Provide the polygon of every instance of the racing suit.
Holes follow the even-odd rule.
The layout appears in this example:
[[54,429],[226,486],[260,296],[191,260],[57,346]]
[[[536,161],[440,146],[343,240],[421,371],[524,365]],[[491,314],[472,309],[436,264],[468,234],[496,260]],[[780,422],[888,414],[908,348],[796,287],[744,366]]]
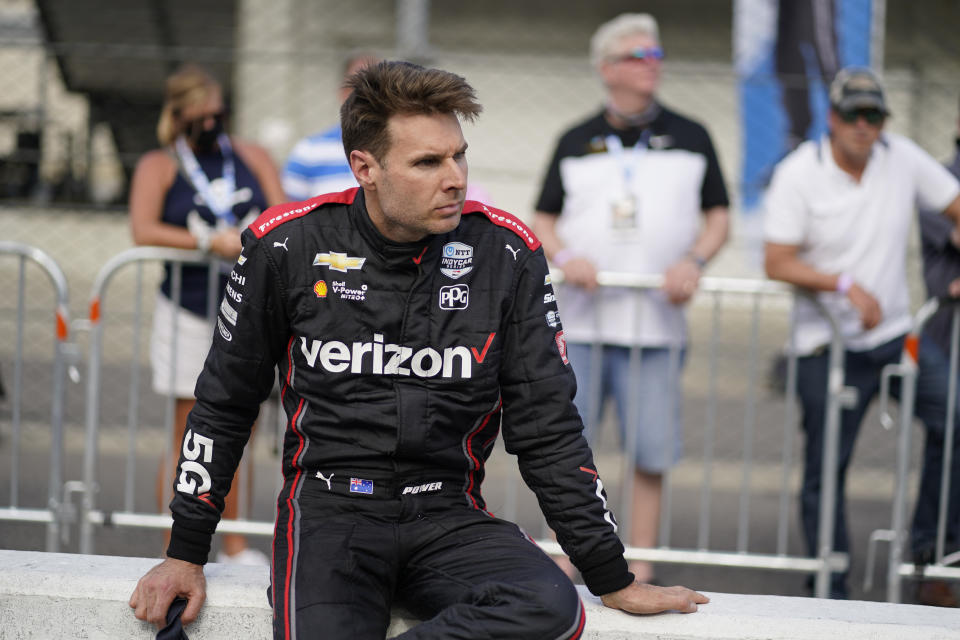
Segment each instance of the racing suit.
[[[468,200],[456,230],[402,245],[383,238],[369,219],[361,190],[355,189],[269,209],[243,233],[243,250],[231,273],[216,324],[214,342],[196,387],[197,403],[188,420],[171,507],[174,520],[168,556],[204,564],[223,503],[259,407],[269,394],[277,369],[287,421],[282,464],[285,482],[278,498],[271,589],[277,637],[292,637],[321,621],[330,629],[330,615],[352,605],[358,608],[338,625],[374,618],[382,636],[394,595],[426,618],[441,610],[441,637],[471,637],[484,615],[456,607],[537,601],[565,610],[555,631],[542,637],[578,638],[583,618],[579,597],[556,567],[516,526],[489,515],[481,491],[485,462],[502,427],[506,450],[517,456],[522,477],[534,492],[558,540],[595,594],[610,593],[633,582],[573,400],[575,389],[546,260],[534,234],[511,214]],[[532,612],[508,609],[488,618],[490,638],[514,635],[496,626],[508,618],[535,617]],[[513,572],[531,577],[521,588],[491,586]],[[546,581],[562,592],[538,596]],[[474,593],[449,595],[469,582]]]

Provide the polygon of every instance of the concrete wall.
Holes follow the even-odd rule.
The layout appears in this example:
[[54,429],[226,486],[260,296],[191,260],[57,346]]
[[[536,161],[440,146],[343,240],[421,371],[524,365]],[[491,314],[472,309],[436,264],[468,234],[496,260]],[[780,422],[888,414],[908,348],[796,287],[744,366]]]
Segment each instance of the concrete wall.
[[[960,611],[917,606],[855,601],[846,602],[775,596],[757,596],[710,593],[711,602],[692,615],[672,614],[633,616],[604,608],[596,598],[580,587],[587,610],[587,623],[582,638],[600,640],[822,640],[829,637],[850,640],[943,640],[960,637]],[[77,639],[153,638],[156,632],[149,624],[137,621],[126,603],[139,577],[159,560],[153,559],[0,550],[0,639]],[[234,640],[238,638],[270,638],[271,613],[266,600],[268,577],[266,568],[209,564],[206,569],[208,598],[200,618],[186,630],[192,640]],[[398,610],[388,633],[389,638],[412,627],[417,622]]]

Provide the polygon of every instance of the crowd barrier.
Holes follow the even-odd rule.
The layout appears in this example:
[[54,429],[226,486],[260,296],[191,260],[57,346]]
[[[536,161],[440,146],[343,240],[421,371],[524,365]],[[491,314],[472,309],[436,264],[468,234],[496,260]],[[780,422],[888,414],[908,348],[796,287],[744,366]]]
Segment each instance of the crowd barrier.
[[[794,454],[797,418],[796,379],[796,356],[790,339],[793,324],[792,299],[797,290],[781,283],[750,279],[705,277],[700,280],[698,298],[704,311],[707,336],[692,335],[689,343],[705,339],[708,344],[697,347],[706,353],[707,382],[706,410],[703,422],[696,540],[694,545],[682,546],[673,542],[673,494],[670,470],[665,474],[658,545],[654,548],[626,546],[628,560],[810,573],[815,574],[814,592],[819,598],[828,596],[830,572],[845,570],[849,564],[848,554],[833,552],[831,532],[833,528],[835,475],[826,471],[836,467],[838,457],[840,413],[852,398],[843,381],[844,350],[838,327],[815,298],[810,298],[830,322],[832,330],[829,367],[820,518],[820,545],[815,557],[809,557],[801,546],[789,547],[792,507],[796,502],[797,488],[791,483],[802,463]],[[737,372],[745,373],[738,462],[739,475],[734,546],[715,544],[711,538],[712,516],[716,482],[715,453],[720,426],[718,422],[718,353],[721,342],[721,315],[728,300],[749,313],[739,336],[734,338],[742,355]],[[774,550],[757,550],[751,544],[751,513],[758,488],[769,492],[769,487],[756,487],[753,475],[757,461],[758,404],[761,390],[760,361],[761,319],[764,314],[784,316],[787,321],[779,323],[784,335],[776,342],[786,345],[786,371],[783,390],[785,395],[779,428],[777,507],[774,518],[763,518],[764,526],[776,530]],[[616,288],[635,298],[661,290],[663,276],[600,272],[598,285]],[[622,455],[618,518],[622,538],[629,541],[634,469],[633,455]],[[599,421],[598,383],[588,385],[594,391],[585,420]],[[642,360],[641,348],[630,348],[630,370],[634,379]],[[591,347],[591,373],[600,371],[601,348],[597,343]],[[674,344],[669,347],[670,366],[680,366],[680,345]],[[632,423],[638,410],[636,394],[631,396],[626,413]],[[624,450],[633,452],[636,432],[628,429]],[[551,552],[560,553],[557,543],[543,542]],[[562,283],[562,272],[553,273],[553,282]],[[700,421],[686,419],[686,431]],[[594,322],[598,324],[601,311],[598,305]],[[725,430],[728,436],[735,430],[727,423]],[[764,425],[769,433],[772,424]]]
[[[776,525],[778,544],[771,552],[752,551],[749,544],[752,453],[757,425],[756,406],[759,386],[757,344],[761,312],[765,298],[780,298],[781,315],[787,316],[793,289],[777,283],[754,280],[706,278],[701,282],[701,295],[711,299],[713,311],[709,350],[714,357],[720,340],[718,316],[727,297],[736,298],[741,305],[747,299],[751,314],[746,360],[752,364],[750,379],[744,394],[743,453],[737,465],[741,468],[737,544],[734,548],[710,548],[710,516],[713,446],[717,430],[715,394],[707,398],[706,435],[708,443],[703,451],[698,542],[694,548],[671,545],[669,529],[671,502],[665,501],[661,547],[653,549],[627,548],[627,558],[666,562],[817,573],[816,593],[827,594],[829,573],[847,567],[846,555],[834,553],[827,543],[814,558],[788,550],[789,514],[796,495],[789,479],[795,465],[792,447],[796,409],[791,377],[788,381],[782,429],[781,475]],[[143,247],[127,251],[107,262],[96,279],[91,299],[84,479],[85,491],[81,515],[80,549],[84,553],[95,552],[94,528],[106,524],[116,527],[167,528],[169,516],[133,509],[135,489],[133,450],[139,423],[135,397],[131,396],[128,417],[128,457],[123,485],[124,493],[121,504],[109,504],[98,495],[98,473],[104,470],[97,463],[99,435],[99,404],[102,394],[99,372],[105,320],[109,314],[105,303],[111,282],[118,271],[135,266],[139,271],[145,263],[167,261],[179,264],[206,262],[210,259],[195,252]],[[523,488],[515,467],[500,474],[488,472],[484,494],[505,496],[497,515],[520,521],[531,511],[523,506]],[[842,349],[834,347],[830,381],[830,404],[826,460],[836,460],[837,432],[844,395],[842,379]],[[660,286],[660,279],[607,273],[601,274],[601,286],[618,286],[639,295]],[[272,535],[272,521],[222,520],[220,532]],[[632,468],[628,461],[620,482],[620,523],[628,529]],[[136,388],[138,332],[134,331],[131,358],[130,390]],[[823,500],[823,526],[832,528],[833,507],[831,499]],[[559,547],[545,534],[539,542],[549,553],[560,553]],[[833,474],[824,475],[825,496],[832,497]],[[139,275],[131,297],[135,302],[143,298]],[[138,327],[143,321],[138,301],[131,322]],[[716,357],[709,364],[711,381],[718,377]],[[178,270],[173,271],[173,298],[178,296]],[[167,436],[170,432],[172,399],[168,399]],[[794,376],[795,362],[791,358],[787,377]]]
[[[960,339],[960,300],[932,298],[924,303],[915,315],[912,329],[905,340],[900,363],[885,367],[880,395],[881,419],[886,428],[896,432],[898,443],[896,451],[896,484],[892,504],[891,525],[889,529],[874,531],[871,536],[866,580],[869,584],[872,580],[876,558],[876,544],[882,541],[889,543],[887,563],[887,601],[900,603],[902,579],[908,576],[960,580],[960,566],[950,566],[960,562],[960,551],[954,547],[947,554],[946,541],[948,510],[948,498],[953,479],[950,474],[956,430],[956,413],[957,404]],[[909,537],[907,515],[910,498],[908,494],[914,433],[913,424],[918,373],[918,356],[919,344],[924,326],[940,308],[952,309],[951,334],[949,354],[948,395],[946,407],[943,470],[941,478],[935,551],[932,564],[920,565],[903,561],[903,553]],[[887,410],[892,378],[901,378],[901,394],[897,418],[892,417]]]
[[[137,465],[135,460],[138,433],[141,427],[138,392],[141,362],[141,334],[147,315],[144,311],[144,266],[151,263],[169,263],[171,267],[171,298],[179,301],[182,293],[182,272],[185,265],[208,265],[208,310],[211,336],[220,294],[219,281],[224,262],[199,251],[152,247],[139,247],[122,252],[108,261],[99,271],[93,285],[89,304],[90,340],[88,363],[83,470],[83,493],[80,514],[80,552],[89,554],[95,550],[94,526],[169,528],[171,520],[168,515],[136,510],[134,506],[137,489]],[[102,395],[101,375],[104,340],[104,321],[107,314],[107,294],[118,273],[129,268],[134,270],[133,290],[130,295],[133,305],[131,320],[130,364],[127,417],[127,455],[124,467],[122,505],[101,509],[97,505],[102,472],[98,460],[100,429],[100,410]],[[221,532],[266,535],[272,535],[273,524],[224,519],[218,528]],[[162,461],[171,458],[175,402],[176,398],[170,394],[165,398],[164,427]],[[170,384],[177,366],[176,357],[179,328],[176,322],[171,331]],[[165,485],[162,504],[169,503],[171,489]],[[244,464],[249,465],[249,457]]]
[[[778,420],[759,415],[761,396],[761,332],[773,324],[783,332],[776,341],[789,355],[794,289],[771,281],[703,277],[696,301],[697,328],[690,330],[703,366],[687,365],[703,374],[703,419],[686,419],[688,431],[696,422],[702,447],[688,464],[697,476],[685,486],[697,485],[696,538],[678,536],[673,528],[674,484],[671,473],[666,477],[659,546],[653,548],[627,547],[627,559],[666,563],[743,568],[816,574],[814,593],[824,598],[829,591],[829,573],[847,568],[850,558],[831,549],[835,474],[823,473],[820,529],[821,544],[815,557],[809,557],[791,537],[800,530],[790,522],[797,495],[796,477],[802,461],[795,454],[798,411],[795,390],[796,358],[788,357]],[[149,314],[143,309],[144,267],[172,263],[173,297],[179,297],[181,267],[191,264],[211,264],[210,291],[217,289],[218,262],[199,252],[141,246],[115,256],[97,274],[90,297],[82,480],[64,483],[59,473],[62,444],[51,447],[50,501],[46,509],[23,510],[13,497],[10,508],[0,510],[0,517],[48,523],[48,550],[57,550],[56,533],[74,522],[59,497],[60,485],[82,493],[79,523],[81,553],[94,553],[97,530],[105,526],[156,529],[169,528],[170,518],[138,500],[136,443],[142,420],[139,414],[142,328]],[[126,458],[124,466],[106,470],[99,462],[102,426],[104,322],[113,314],[129,328],[133,340],[125,352],[130,368],[127,377]],[[715,543],[711,513],[717,499],[719,432],[728,438],[734,433],[737,445],[724,445],[738,456],[729,466],[737,476],[735,544]],[[824,470],[836,467],[840,414],[853,398],[843,381],[843,347],[836,328],[830,353]],[[488,473],[484,494],[502,496],[498,515],[519,521],[530,520],[519,475],[512,466],[502,473]],[[52,393],[54,442],[61,442],[63,369],[68,360],[66,304],[66,286],[63,282],[57,308],[58,344]],[[619,454],[620,475],[604,467],[612,499],[621,504],[618,513],[625,540],[629,533],[632,456]],[[661,285],[661,277],[600,273],[600,286],[620,288],[640,296]],[[124,269],[134,269],[134,292],[123,297],[133,308],[132,313],[117,314],[105,304],[116,275]],[[737,427],[727,418],[721,426],[717,379],[736,377],[742,383],[735,395],[740,407]],[[273,521],[242,518],[222,521],[217,531],[266,536],[273,534]],[[913,570],[894,556],[905,540],[901,532],[890,548],[891,571],[888,575],[888,599],[898,601],[900,578]],[[735,377],[718,371],[719,352],[732,340],[740,351]],[[756,549],[750,534],[758,519],[764,529],[776,531],[774,549]],[[777,481],[757,480],[760,440],[766,460],[775,453]],[[721,316],[735,312],[746,315],[736,335],[722,336]],[[907,466],[898,469],[898,489],[892,500],[894,511],[905,508]],[[174,398],[165,399],[164,447],[171,449]],[[947,565],[953,559],[940,553],[927,575],[957,576]],[[758,488],[769,495],[771,484],[776,484],[776,508],[757,506]],[[124,488],[121,496],[105,499],[100,487],[105,480]],[[561,553],[544,528],[539,543],[551,554]],[[42,262],[49,265],[55,282],[64,281],[55,264],[47,258]],[[903,532],[903,519],[895,520],[890,531]],[[0,253],[18,253],[8,243],[0,245]],[[779,435],[771,442],[771,422],[777,422]],[[16,493],[17,476],[11,475],[12,494]],[[216,305],[213,301],[208,317],[215,318]],[[956,336],[952,376],[956,376]],[[282,483],[277,462],[276,489]],[[562,273],[555,272],[554,282],[562,282]],[[639,365],[639,353],[630,365]],[[277,407],[277,424],[283,423]]]
[[[48,254],[34,247],[9,241],[0,241],[0,257],[17,259],[14,317],[14,356],[12,366],[13,378],[5,383],[11,406],[11,443],[9,466],[9,498],[6,506],[0,506],[0,520],[46,523],[46,548],[49,552],[59,550],[61,522],[66,517],[61,508],[60,490],[63,483],[64,400],[67,368],[74,362],[76,354],[75,346],[70,342],[70,326],[68,284],[62,269]],[[54,303],[49,316],[54,342],[50,394],[50,444],[47,500],[44,506],[28,507],[21,504],[20,494],[21,490],[20,444],[23,427],[21,409],[23,399],[25,314],[27,307],[27,297],[36,295],[35,291],[28,291],[26,275],[28,262],[40,267],[52,287]]]

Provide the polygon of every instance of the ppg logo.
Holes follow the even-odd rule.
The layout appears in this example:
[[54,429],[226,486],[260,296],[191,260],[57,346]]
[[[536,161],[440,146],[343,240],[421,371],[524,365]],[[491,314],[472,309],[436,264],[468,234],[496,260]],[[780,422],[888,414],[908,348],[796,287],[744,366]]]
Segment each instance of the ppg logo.
[[455,284],[457,285],[444,286],[439,289],[439,307],[443,310],[460,310],[468,308],[469,292],[469,286],[466,284]]

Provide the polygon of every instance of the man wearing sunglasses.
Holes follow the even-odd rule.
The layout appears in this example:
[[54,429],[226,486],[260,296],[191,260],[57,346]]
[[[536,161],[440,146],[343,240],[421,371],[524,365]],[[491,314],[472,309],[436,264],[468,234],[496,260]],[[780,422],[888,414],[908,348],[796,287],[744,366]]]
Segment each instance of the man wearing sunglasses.
[[[725,243],[728,231],[728,195],[711,139],[704,126],[663,106],[656,97],[664,54],[655,19],[648,14],[623,14],[599,27],[591,40],[591,57],[606,92],[604,109],[561,135],[537,203],[534,224],[549,260],[563,271],[564,283],[558,293],[569,357],[577,375],[578,389],[575,401],[592,437],[607,396],[615,400],[624,449],[632,449],[633,475],[630,544],[637,547],[656,547],[663,475],[682,455],[681,379],[686,339],[685,305],[696,291],[703,268]],[[663,290],[640,292],[597,285],[597,271],[664,275]],[[630,569],[644,581],[654,578],[650,563],[634,561]],[[594,344],[601,350],[602,362],[593,363]]]
[[[940,211],[955,229],[960,223],[960,183],[943,167],[911,140],[882,130],[890,113],[879,78],[870,69],[853,67],[840,70],[830,87],[829,134],[820,140],[804,142],[777,166],[765,201],[765,266],[768,276],[814,292],[839,326],[845,346],[845,384],[857,389],[856,403],[842,412],[838,465],[833,550],[849,552],[844,496],[845,476],[862,418],[879,389],[883,367],[900,362],[904,339],[912,324],[906,273],[906,248],[916,208]],[[810,554],[817,554],[822,460],[831,326],[810,301],[798,296],[793,340],[798,357],[797,387],[803,410],[802,426],[806,439],[805,466],[800,498],[803,530]],[[948,369],[943,353],[925,338],[919,346],[915,414],[927,427],[922,473],[911,533],[911,548],[915,562],[929,561],[935,544],[948,401]],[[951,472],[953,481],[948,500],[947,545],[954,550],[959,542],[957,527],[960,504],[960,451],[955,448]],[[941,582],[922,583],[917,597],[921,603],[956,607],[957,601]],[[847,598],[846,574],[836,573],[831,584],[831,597]],[[894,383],[892,391],[899,397],[899,385]]]

